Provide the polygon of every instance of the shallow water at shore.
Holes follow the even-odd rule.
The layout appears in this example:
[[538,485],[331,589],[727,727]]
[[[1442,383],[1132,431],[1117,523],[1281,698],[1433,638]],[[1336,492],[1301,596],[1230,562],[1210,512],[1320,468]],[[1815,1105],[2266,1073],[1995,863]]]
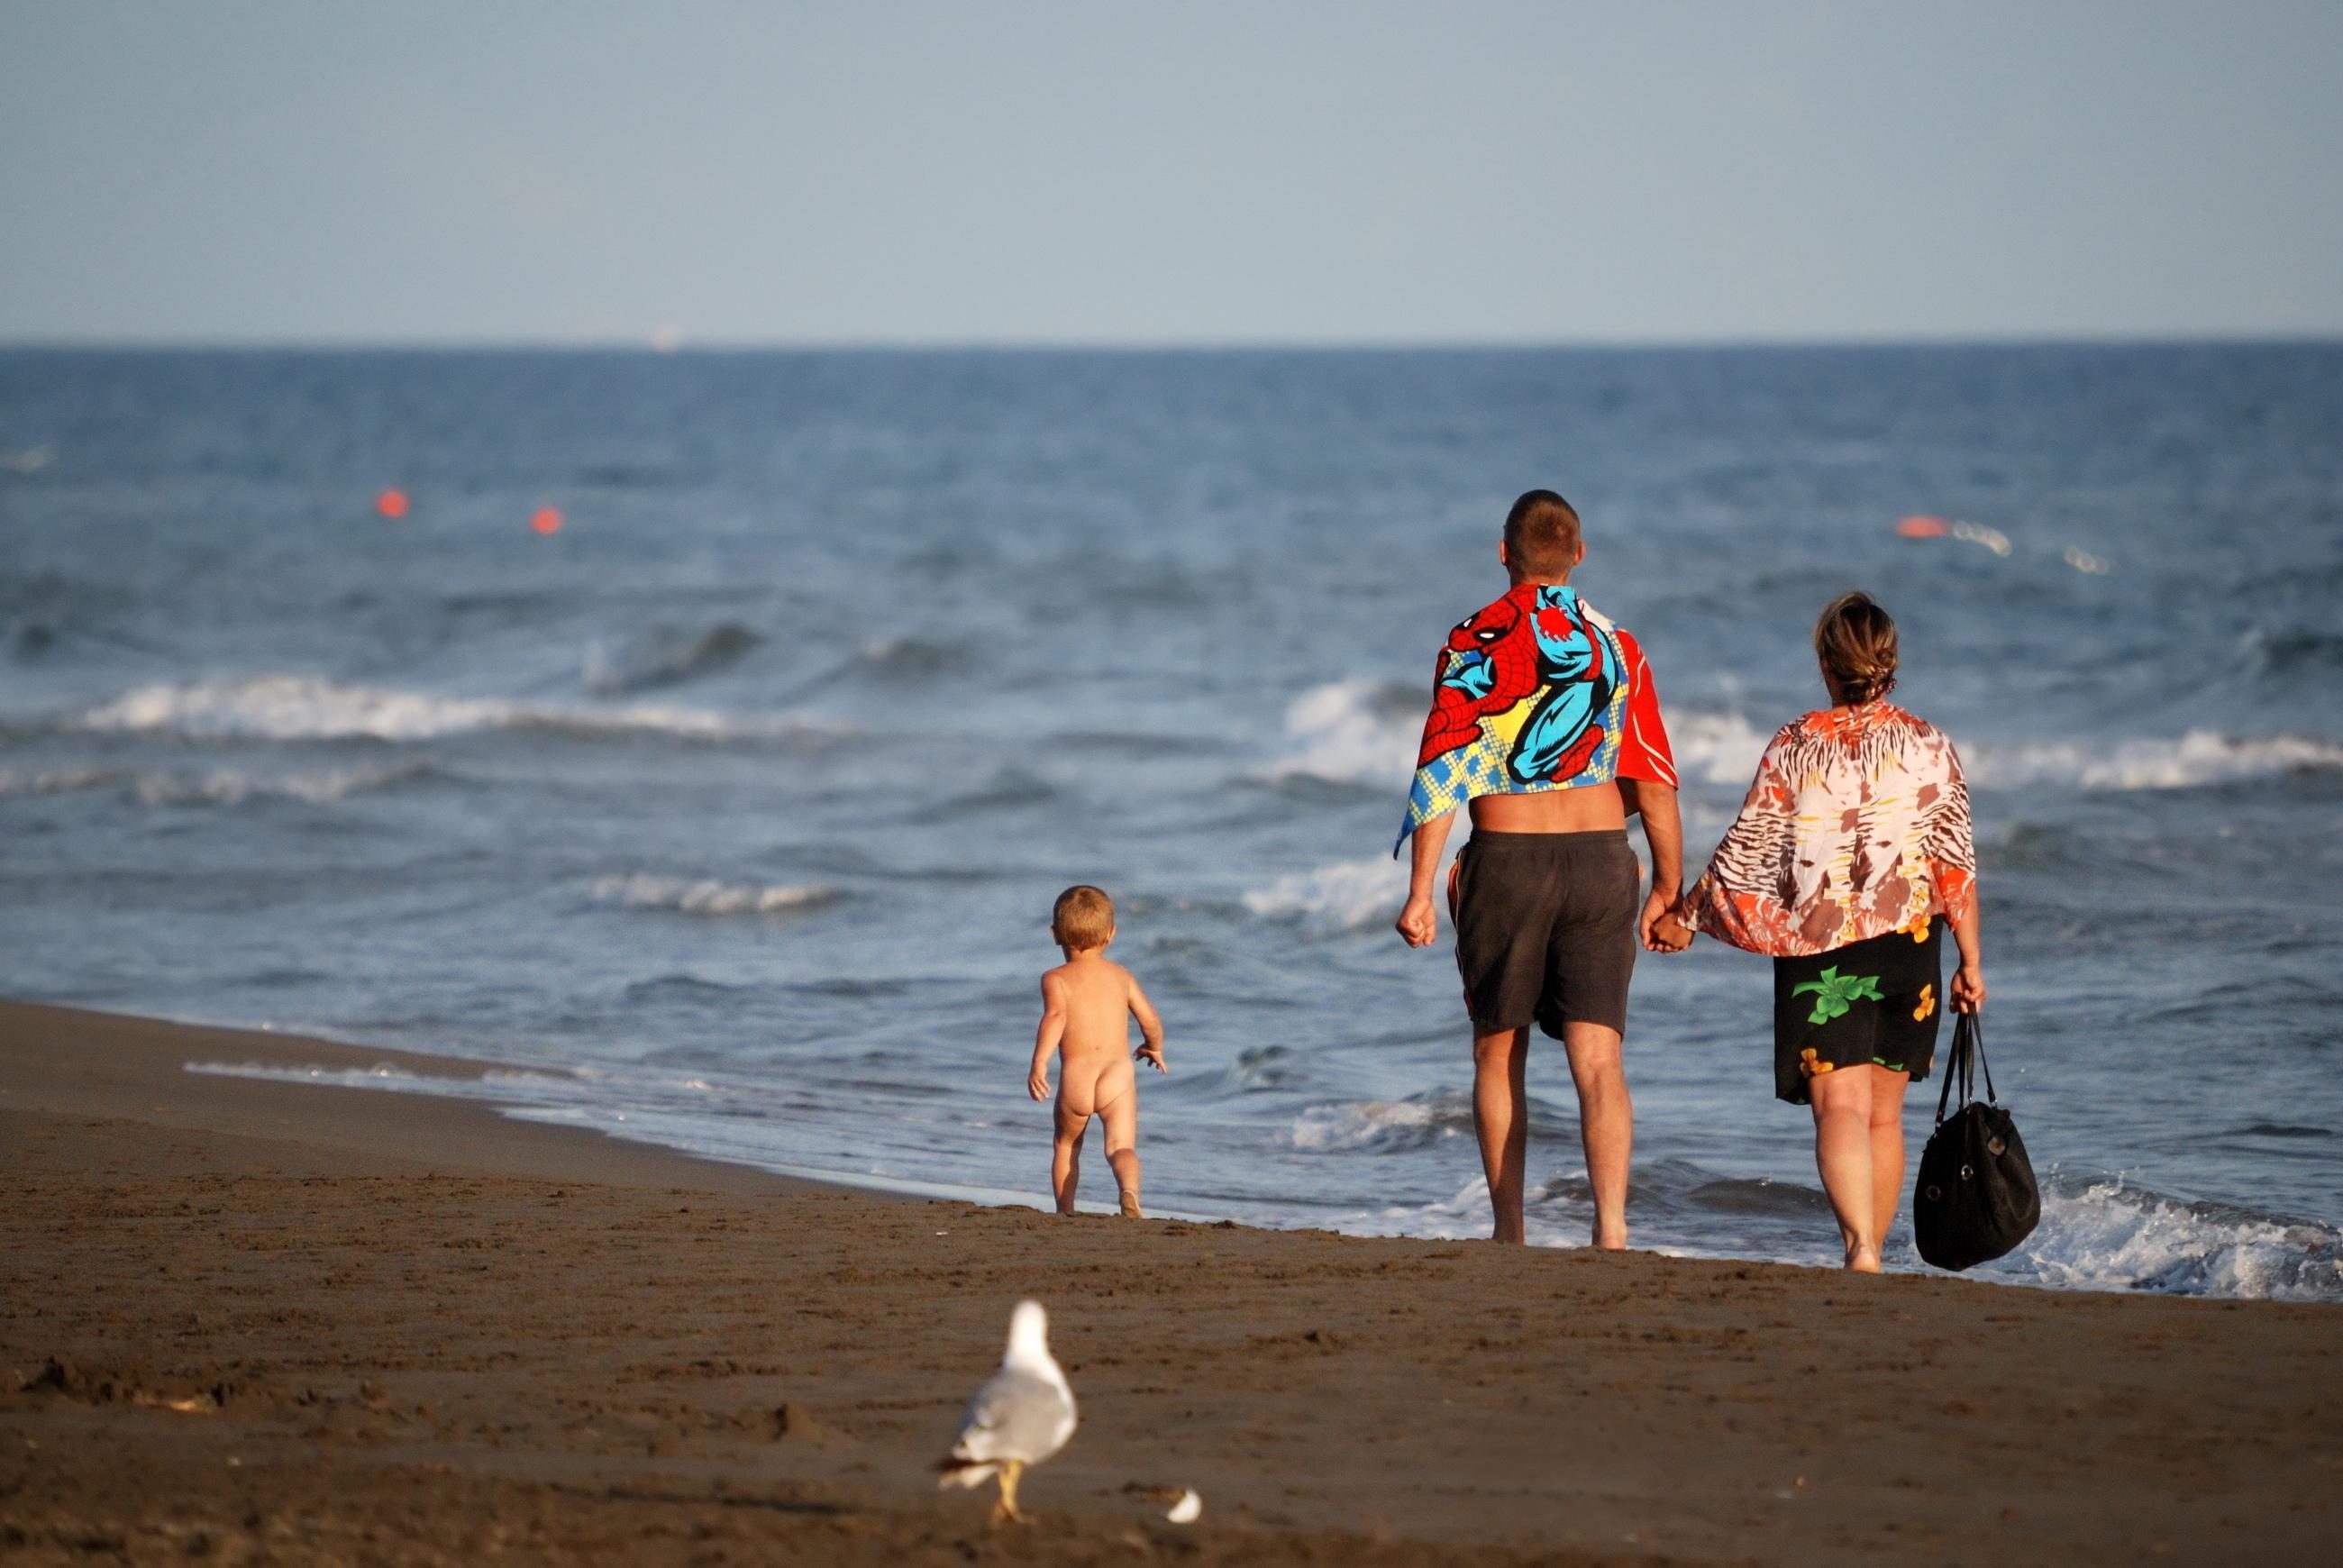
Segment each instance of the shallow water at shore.
[[[1038,1197],[1048,1119],[1021,1091],[1051,895],[1078,879],[1118,894],[1128,960],[1167,1014],[1175,1074],[1143,1090],[1150,1198],[1167,1211],[1366,1231],[1465,1235],[1483,1226],[1453,966],[1388,934],[1403,878],[1385,858],[1437,638],[1498,588],[1491,536],[1515,489],[1557,482],[1589,517],[1587,595],[1645,640],[1669,708],[1696,855],[1727,821],[1765,734],[1812,701],[1802,628],[1830,592],[1868,586],[1906,625],[1906,701],[1953,731],[1978,788],[1996,1072],[2051,1189],[2042,1232],[1995,1278],[2211,1293],[2343,1298],[2343,1118],[2334,901],[2343,799],[2343,349],[2266,347],[1344,354],[399,355],[0,354],[0,448],[47,450],[36,468],[0,466],[1,990],[65,1001],[302,1030],[511,1063],[495,1092],[521,1110],[741,1161],[880,1182]],[[1707,944],[1640,972],[1629,1062],[1638,1102],[1638,1239],[1675,1251],[1822,1262],[1831,1251],[1803,1114],[1769,1101],[1765,966]],[[1588,1218],[1566,1075],[1552,1050],[1534,1060],[1534,1234],[1572,1242]],[[2010,546],[1895,536],[1906,512],[1987,524]],[[390,483],[415,501],[397,523],[370,509]]]

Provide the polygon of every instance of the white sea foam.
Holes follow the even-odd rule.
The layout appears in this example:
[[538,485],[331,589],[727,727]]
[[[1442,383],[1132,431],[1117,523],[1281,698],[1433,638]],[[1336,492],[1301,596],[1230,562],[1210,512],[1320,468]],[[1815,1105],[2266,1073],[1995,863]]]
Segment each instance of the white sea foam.
[[504,1100],[572,1088],[572,1081],[551,1074],[497,1069],[478,1075],[427,1074],[383,1062],[368,1067],[281,1066],[256,1062],[190,1061],[182,1064],[186,1072],[197,1075],[231,1077],[279,1082],[430,1093],[466,1098]]
[[2184,789],[2301,771],[2343,769],[2343,747],[2324,739],[2286,735],[2245,739],[2197,729],[2177,739],[2135,739],[2100,749],[2073,743],[2016,743],[1976,747],[1966,759],[1971,780],[1985,786],[2006,788],[2047,784],[2111,791]]
[[1304,1110],[1296,1119],[1289,1134],[1294,1149],[1313,1152],[1411,1149],[1470,1130],[1472,1123],[1470,1104],[1462,1095],[1443,1094],[1393,1100],[1314,1105]]
[[316,805],[332,804],[350,797],[421,777],[430,772],[427,764],[418,761],[380,767],[316,769],[275,776],[256,775],[231,769],[216,769],[203,773],[157,773],[139,775],[136,786],[137,799],[146,806],[236,805],[253,799],[287,799]]
[[1307,777],[1350,783],[1386,783],[1403,790],[1423,721],[1420,711],[1411,719],[1400,710],[1389,688],[1372,680],[1351,679],[1323,684],[1303,690],[1288,704],[1283,729],[1294,749],[1262,771],[1270,779]]
[[79,716],[71,728],[106,732],[162,733],[196,739],[329,739],[366,738],[390,741],[413,741],[483,729],[542,729],[581,734],[661,733],[705,740],[803,736],[820,732],[801,719],[743,718],[699,709],[645,706],[601,707],[533,704],[498,699],[466,699],[343,684],[311,676],[266,675],[141,686]]
[[1247,910],[1264,919],[1298,921],[1308,928],[1324,931],[1360,930],[1394,918],[1407,896],[1408,873],[1405,866],[1385,856],[1333,864],[1307,871],[1283,874],[1267,887],[1244,892],[1241,899]]
[[[1310,776],[1345,783],[1388,784],[1396,791],[1405,789],[1422,732],[1424,704],[1415,695],[1382,683],[1354,679],[1313,686],[1292,699],[1285,714],[1284,731],[1292,749],[1262,771],[1269,779]],[[1741,786],[1750,779],[1772,731],[1760,731],[1740,714],[1685,709],[1667,711],[1666,725],[1680,773],[1687,780]]]
[[284,799],[324,805],[427,774],[430,765],[418,760],[380,767],[304,770],[278,775],[257,774],[226,769],[205,771],[145,771],[103,767],[66,767],[39,769],[0,769],[0,798],[75,792],[122,785],[145,807],[234,805],[256,799]]
[[1745,786],[1753,777],[1773,731],[1761,732],[1738,712],[1713,712],[1689,709],[1664,714],[1680,778],[1686,782],[1702,781],[1720,785]]
[[822,884],[739,885],[710,879],[695,879],[640,874],[604,877],[596,882],[592,892],[598,900],[634,909],[664,910],[704,916],[781,913],[830,902],[842,896],[836,889]]
[[2147,1290],[2180,1294],[2288,1300],[2343,1300],[2343,1232],[2324,1225],[2297,1222],[2215,1206],[2182,1204],[2112,1179],[2062,1192],[2056,1182],[2045,1183],[2041,1226],[2014,1255],[1988,1267],[1992,1274],[2042,1283],[2075,1287]]
[[112,785],[126,776],[121,769],[90,767],[65,767],[45,769],[0,769],[0,799],[76,792]]

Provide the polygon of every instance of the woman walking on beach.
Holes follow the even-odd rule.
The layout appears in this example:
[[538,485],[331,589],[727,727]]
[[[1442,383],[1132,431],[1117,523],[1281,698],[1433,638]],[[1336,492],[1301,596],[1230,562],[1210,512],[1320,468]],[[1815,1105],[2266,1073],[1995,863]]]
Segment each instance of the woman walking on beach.
[[1741,810],[1702,877],[1655,935],[1669,947],[1689,945],[1693,925],[1721,940],[1775,959],[1775,1096],[1813,1109],[1819,1171],[1842,1232],[1848,1269],[1875,1273],[1900,1198],[1906,1160],[1901,1109],[1908,1082],[1927,1077],[1941,1015],[1943,930],[1950,926],[1961,957],[1948,998],[1957,1011],[1973,1011],[1985,1001],[1969,800],[1958,757],[1944,732],[1887,700],[1899,666],[1895,622],[1864,593],[1848,593],[1825,608],[1814,642],[1831,704],[1782,728],[1768,746]]

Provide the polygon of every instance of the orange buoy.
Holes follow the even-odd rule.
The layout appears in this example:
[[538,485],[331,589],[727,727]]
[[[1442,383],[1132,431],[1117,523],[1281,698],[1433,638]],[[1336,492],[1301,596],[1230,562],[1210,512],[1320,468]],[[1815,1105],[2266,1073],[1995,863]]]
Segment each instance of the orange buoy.
[[1896,526],[1897,535],[1908,538],[1927,538],[1943,537],[1950,532],[1950,527],[1945,519],[1935,516],[1915,516],[1906,517]]
[[377,497],[375,503],[376,509],[380,516],[387,519],[397,520],[407,516],[410,507],[409,497],[403,491],[394,487],[384,489]]
[[533,530],[541,535],[552,535],[561,528],[563,522],[562,515],[558,508],[548,506],[538,508],[531,517],[530,525]]

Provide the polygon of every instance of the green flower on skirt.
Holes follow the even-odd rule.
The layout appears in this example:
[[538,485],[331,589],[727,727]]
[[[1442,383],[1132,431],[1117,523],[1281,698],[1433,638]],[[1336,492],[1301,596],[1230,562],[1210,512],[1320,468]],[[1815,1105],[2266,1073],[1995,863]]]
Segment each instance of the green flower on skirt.
[[1885,1000],[1878,988],[1878,977],[1841,976],[1834,966],[1822,970],[1818,980],[1804,982],[1793,988],[1792,995],[1815,992],[1817,999],[1808,1023],[1822,1025],[1850,1011],[1853,1001],[1860,1000],[1881,1001]]

